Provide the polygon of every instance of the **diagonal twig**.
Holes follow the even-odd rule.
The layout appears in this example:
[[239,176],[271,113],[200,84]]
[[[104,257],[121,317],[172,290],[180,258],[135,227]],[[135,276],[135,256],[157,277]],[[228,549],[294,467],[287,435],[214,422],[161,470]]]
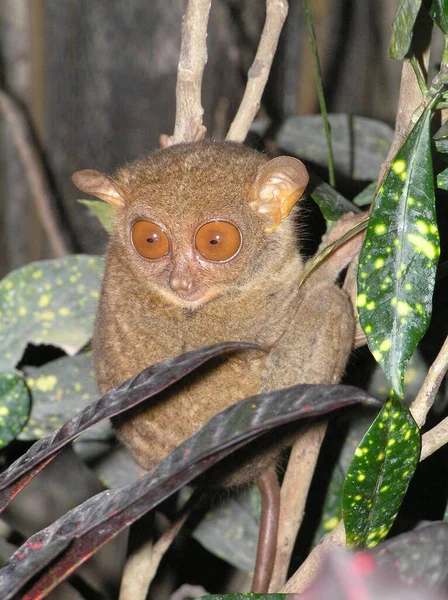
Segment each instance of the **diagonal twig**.
[[269,74],[282,28],[288,12],[288,0],[266,0],[266,19],[260,41],[254,61],[248,73],[248,79],[245,91],[240,106],[228,132],[226,139],[230,141],[243,142],[245,139],[251,124],[260,106],[261,99]]
[[52,208],[52,194],[43,163],[31,134],[30,126],[25,112],[15,100],[3,90],[0,90],[0,108],[4,117],[9,126],[20,157],[24,165],[25,173],[29,183],[30,191],[33,197],[42,226],[48,238],[53,254],[57,257],[68,255],[70,251],[63,238]]

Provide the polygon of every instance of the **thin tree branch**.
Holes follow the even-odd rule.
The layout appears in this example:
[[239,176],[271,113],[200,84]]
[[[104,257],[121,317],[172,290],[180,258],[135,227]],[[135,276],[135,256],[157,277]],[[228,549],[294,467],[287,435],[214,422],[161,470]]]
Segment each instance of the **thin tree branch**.
[[24,166],[25,172],[43,229],[47,235],[53,254],[57,257],[66,256],[70,251],[63,238],[52,208],[52,195],[46,172],[40,155],[33,140],[28,119],[24,111],[15,100],[4,91],[0,89],[0,108],[6,121],[9,126],[19,154]]
[[201,101],[201,92],[203,72],[207,59],[207,48],[206,44],[208,19],[212,0],[189,0],[186,12],[183,19],[181,48],[178,69],[176,92],[176,113],[174,133],[172,136],[161,136],[161,146],[165,147],[185,142],[199,141],[204,138],[207,129],[202,125],[203,109]]
[[437,425],[422,436],[422,445],[420,461],[424,460],[447,443],[448,443],[448,416]]
[[444,377],[448,369],[448,336],[437,357],[431,366],[420,390],[410,407],[411,413],[420,429],[425,424],[427,415],[434,402],[437,393]]
[[327,428],[327,423],[323,422],[309,427],[298,437],[293,446],[281,489],[280,504],[280,515],[276,554],[273,573],[269,590],[271,592],[277,591],[284,585],[295,541],[303,519],[306,501],[323,439]]
[[145,600],[150,586],[158,569],[160,562],[179,532],[190,513],[187,511],[180,516],[173,524],[159,539],[154,545],[151,539],[145,543],[135,552],[128,559],[124,569],[120,591],[119,600]]
[[344,526],[341,520],[336,528],[324,536],[317,546],[315,546],[307,558],[300,567],[288,581],[279,591],[282,593],[302,593],[314,580],[321,566],[324,553],[330,548],[339,547],[345,548],[346,542]]
[[244,142],[252,122],[259,109],[262,95],[268,78],[282,28],[288,12],[288,0],[266,0],[266,19],[260,41],[254,61],[248,73],[248,79],[245,91],[240,106],[228,132],[226,139],[230,141]]

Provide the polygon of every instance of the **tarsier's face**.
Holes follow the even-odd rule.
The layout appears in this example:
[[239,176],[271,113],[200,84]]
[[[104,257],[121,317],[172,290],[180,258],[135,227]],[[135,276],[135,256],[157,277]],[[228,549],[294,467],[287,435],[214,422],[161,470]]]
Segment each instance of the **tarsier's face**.
[[[144,259],[151,272],[158,275],[158,284],[162,285],[169,300],[187,307],[193,308],[203,304],[221,293],[221,286],[225,281],[233,265],[228,264],[236,258],[242,247],[243,237],[241,230],[235,222],[219,219],[209,220],[199,225],[195,230],[191,226],[186,232],[172,231],[162,223],[139,218],[132,224],[130,237],[133,249],[138,256]],[[217,276],[220,270],[225,277]],[[210,278],[210,273],[214,273],[214,277]]]
[[112,241],[111,249],[129,269],[139,286],[158,294],[170,303],[194,310],[231,290],[237,291],[257,269],[261,269],[276,245],[282,245],[281,236],[272,233],[302,195],[308,181],[306,169],[300,161],[284,156],[270,161],[258,153],[236,144],[202,142],[181,146],[155,153],[146,160],[134,163],[118,171],[115,179],[90,170],[77,172],[73,179],[79,188],[97,196],[113,205],[117,212],[117,228]]

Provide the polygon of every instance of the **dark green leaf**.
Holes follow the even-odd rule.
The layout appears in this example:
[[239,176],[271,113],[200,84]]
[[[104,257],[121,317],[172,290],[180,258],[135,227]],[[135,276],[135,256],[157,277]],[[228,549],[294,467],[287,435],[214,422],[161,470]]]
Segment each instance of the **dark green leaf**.
[[0,448],[4,447],[18,436],[27,421],[30,408],[30,397],[29,392],[23,378],[13,372],[2,372],[0,375]]
[[309,194],[319,207],[325,218],[330,221],[335,221],[348,212],[360,212],[353,204],[315,174],[311,173],[310,176],[310,182],[307,189]]
[[224,500],[220,499],[219,504],[208,512],[193,532],[193,537],[214,554],[238,568],[251,573],[254,569],[258,536],[258,521],[255,517],[253,508],[256,502],[260,503],[258,487],[253,487],[244,490],[237,495],[233,494]]
[[80,199],[78,202],[84,205],[88,208],[91,213],[97,217],[101,224],[103,226],[107,233],[111,234],[113,232],[114,224],[114,212],[112,206],[107,203],[103,201],[97,200]]
[[402,60],[408,52],[411,44],[414,25],[423,0],[401,0],[398,8],[392,28],[392,34],[389,49],[389,57],[396,59]]
[[342,508],[347,539],[349,546],[373,547],[384,539],[392,525],[419,460],[420,452],[420,435],[418,427],[406,407],[402,405],[395,393],[391,390],[389,399],[357,448],[344,485]]
[[18,363],[28,343],[54,345],[60,347],[70,354],[76,353],[91,339],[104,261],[99,257],[83,255],[31,263],[9,274],[0,283],[0,370],[9,370]]
[[376,198],[370,219],[364,244],[359,259],[357,304],[360,321],[375,359],[381,364],[389,381],[401,398],[403,394],[403,378],[407,363],[428,326],[432,309],[432,298],[438,259],[440,252],[436,216],[430,132],[431,106],[423,113],[394,159]]
[[437,176],[437,186],[441,189],[448,190],[448,168],[444,170]]
[[430,10],[430,14],[436,23],[446,36],[448,33],[448,0],[433,0]]
[[[19,436],[21,440],[34,440],[42,438],[62,426],[65,422],[92,402],[99,396],[94,378],[91,355],[86,353],[73,357],[63,357],[38,368],[32,367],[25,367],[26,382],[30,390],[33,402],[30,418],[26,426]],[[110,428],[106,421],[100,426],[103,433],[98,436],[98,429],[89,431],[91,437],[98,439],[103,439],[110,436]]]
[[448,136],[445,135],[434,139],[435,146],[438,152],[442,153],[443,154],[447,154],[448,152]]
[[[382,164],[385,160],[393,138],[393,131],[389,126],[381,122],[361,117],[353,117],[343,114],[333,114],[329,117],[336,172],[347,177],[357,180],[376,180]],[[305,160],[326,168],[328,163],[328,150],[325,137],[323,121],[321,115],[308,115],[288,118],[281,126],[276,137],[278,147]]]

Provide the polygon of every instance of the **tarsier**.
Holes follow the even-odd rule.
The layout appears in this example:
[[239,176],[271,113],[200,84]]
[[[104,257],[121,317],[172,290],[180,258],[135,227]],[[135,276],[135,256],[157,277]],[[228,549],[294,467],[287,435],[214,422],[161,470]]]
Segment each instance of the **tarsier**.
[[[350,297],[334,283],[348,259],[330,260],[299,286],[305,267],[297,241],[297,230],[292,211],[308,184],[308,174],[301,161],[287,156],[273,159],[237,143],[199,142],[172,146],[119,169],[112,178],[92,170],[79,171],[72,177],[77,187],[110,203],[115,209],[115,228],[110,241],[94,339],[94,361],[99,389],[105,391],[152,364],[194,348],[225,341],[246,341],[258,343],[265,352],[250,350],[234,353],[163,394],[157,403],[115,421],[116,432],[140,465],[149,470],[214,415],[237,401],[258,393],[300,383],[338,383],[343,373],[354,341],[355,321]],[[223,478],[222,485],[239,485],[255,479],[279,454],[263,451]]]

